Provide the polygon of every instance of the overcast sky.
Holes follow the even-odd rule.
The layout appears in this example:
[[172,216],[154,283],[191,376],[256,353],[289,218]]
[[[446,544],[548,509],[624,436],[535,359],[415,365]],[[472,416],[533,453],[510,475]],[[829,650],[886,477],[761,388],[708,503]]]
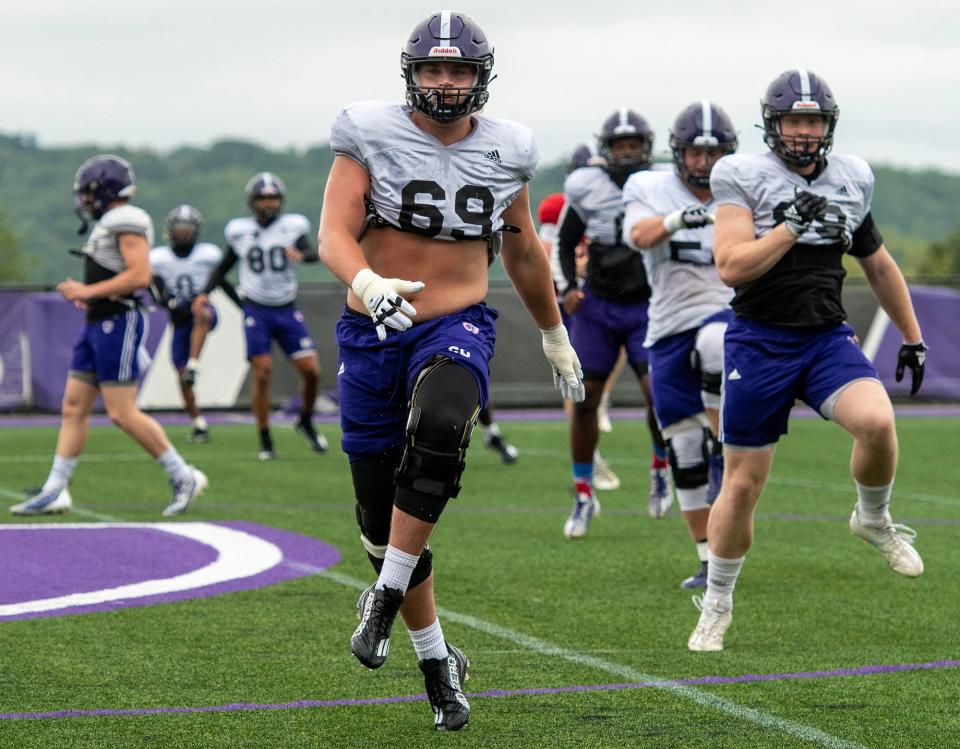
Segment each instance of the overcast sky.
[[[877,163],[960,171],[960,7],[956,0],[800,0],[796,2],[740,2],[605,0],[565,3],[554,0],[471,0],[455,7],[474,17],[495,47],[495,80],[487,112],[526,123],[536,133],[546,162],[560,158],[594,134],[607,115],[625,105],[645,115],[657,132],[656,151],[665,151],[672,118],[690,101],[712,98],[728,111],[740,132],[741,151],[761,151],[759,100],[768,83],[784,69],[803,65],[829,82],[842,110],[834,149],[857,154]],[[305,146],[326,142],[336,110],[355,100],[403,100],[398,57],[409,30],[438,5],[406,0],[327,3],[307,0],[33,0],[0,3],[0,132],[33,134],[44,145],[85,143],[143,145],[166,149],[183,144],[205,145],[221,137],[241,137],[274,147]]]

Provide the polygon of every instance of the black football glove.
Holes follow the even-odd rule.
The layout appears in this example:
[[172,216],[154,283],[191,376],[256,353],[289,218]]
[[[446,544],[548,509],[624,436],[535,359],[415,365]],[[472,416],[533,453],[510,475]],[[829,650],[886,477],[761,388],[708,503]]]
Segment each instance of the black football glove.
[[903,378],[905,369],[909,368],[912,374],[912,379],[910,395],[914,396],[919,390],[923,381],[925,366],[925,359],[928,348],[922,340],[918,343],[912,344],[902,344],[898,353],[898,360],[895,375],[896,382],[900,382]]
[[828,201],[826,197],[820,196],[807,191],[797,191],[794,202],[787,206],[784,212],[784,226],[796,237],[800,237],[809,227],[812,221],[823,213],[827,205]]

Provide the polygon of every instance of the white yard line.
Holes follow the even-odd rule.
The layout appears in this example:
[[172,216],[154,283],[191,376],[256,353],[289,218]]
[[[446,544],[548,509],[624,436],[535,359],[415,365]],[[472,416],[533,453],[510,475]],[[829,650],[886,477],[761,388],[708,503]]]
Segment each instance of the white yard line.
[[[676,697],[722,712],[733,717],[831,749],[867,749],[863,745],[834,736],[812,727],[754,709],[705,691],[688,686],[657,682],[665,681],[663,677],[643,673],[628,666],[562,647],[517,631],[494,624],[472,616],[444,609],[437,609],[440,617],[507,641],[549,658],[558,658],[616,675],[635,683],[644,682],[652,683],[653,687],[669,693]],[[366,589],[369,583],[338,572],[313,568],[316,575],[358,590]]]

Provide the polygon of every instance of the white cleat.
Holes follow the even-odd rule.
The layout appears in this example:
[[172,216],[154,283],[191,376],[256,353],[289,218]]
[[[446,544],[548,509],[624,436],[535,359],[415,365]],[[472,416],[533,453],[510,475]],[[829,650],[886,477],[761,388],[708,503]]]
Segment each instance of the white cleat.
[[65,486],[63,489],[44,492],[42,490],[30,497],[26,501],[10,507],[10,512],[15,515],[22,516],[27,516],[47,514],[59,514],[69,512],[72,506],[72,499],[68,490]]
[[190,465],[191,479],[174,484],[172,497],[168,506],[164,509],[162,514],[167,517],[175,516],[183,513],[190,505],[208,486],[208,479],[204,473]]
[[588,530],[591,519],[600,514],[600,502],[593,496],[581,493],[577,495],[570,515],[565,523],[563,531],[566,538],[571,539],[580,538],[586,535]]
[[648,504],[648,515],[652,518],[658,519],[668,516],[673,502],[673,488],[669,467],[650,469],[650,486]]
[[692,601],[701,613],[698,623],[688,641],[688,650],[698,652],[718,652],[723,650],[723,642],[724,636],[732,621],[732,608],[722,607],[713,602],[705,602],[705,596],[693,596]]
[[924,565],[922,559],[913,544],[917,534],[913,529],[901,524],[893,524],[888,514],[883,525],[870,525],[863,523],[860,519],[856,505],[849,522],[851,533],[880,550],[886,558],[888,565],[894,572],[907,577],[918,577],[924,572]]
[[605,491],[616,490],[620,488],[621,484],[619,477],[614,473],[606,462],[597,451],[594,455],[594,461],[593,488],[598,490]]

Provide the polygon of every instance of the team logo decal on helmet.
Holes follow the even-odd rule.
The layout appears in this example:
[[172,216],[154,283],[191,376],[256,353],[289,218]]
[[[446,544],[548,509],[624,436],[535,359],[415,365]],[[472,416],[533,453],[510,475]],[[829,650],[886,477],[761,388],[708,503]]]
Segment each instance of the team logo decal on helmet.
[[[262,226],[266,226],[277,218],[280,214],[286,193],[285,185],[280,178],[269,172],[262,172],[253,176],[248,182],[245,188],[248,206],[256,219]],[[279,203],[275,206],[264,207],[257,204],[259,198],[275,197],[279,199]]]
[[[654,134],[644,117],[631,110],[623,108],[613,114],[605,120],[597,137],[600,155],[606,162],[606,170],[616,179],[624,179],[634,172],[647,168],[651,165]],[[615,141],[629,138],[636,138],[641,140],[641,149],[639,153],[626,156],[622,155],[615,158],[611,151],[611,144]]]
[[692,174],[684,163],[683,152],[686,148],[695,147],[714,149],[720,149],[726,154],[734,152],[738,145],[738,138],[731,120],[725,111],[713,102],[704,100],[689,105],[680,112],[675,121],[671,130],[670,145],[677,174],[691,186],[699,188],[709,188],[709,172],[705,175]]
[[203,217],[195,207],[184,204],[176,207],[169,212],[164,222],[164,237],[176,254],[184,256],[190,252],[198,240],[203,226]]
[[[769,85],[762,101],[763,128],[767,146],[789,164],[804,166],[821,162],[832,148],[834,132],[839,115],[838,105],[827,83],[813,72],[802,68],[789,70],[782,73]],[[820,114],[826,122],[823,136],[792,138],[794,148],[787,146],[782,135],[781,119],[788,114]],[[803,142],[814,145],[807,150],[797,150],[796,146]]]
[[[416,26],[409,36],[401,56],[401,70],[406,83],[406,101],[408,106],[430,118],[446,124],[482,109],[489,97],[487,87],[490,82],[494,59],[493,50],[479,26],[465,14],[450,9],[434,13]],[[476,70],[473,85],[465,88],[424,88],[419,83],[418,67],[424,63],[437,61],[472,65]]]
[[78,233],[83,234],[87,231],[88,221],[99,220],[113,202],[131,198],[136,191],[134,171],[130,163],[121,157],[109,154],[93,156],[83,163],[77,170],[73,186],[75,211],[80,218],[82,223]]

